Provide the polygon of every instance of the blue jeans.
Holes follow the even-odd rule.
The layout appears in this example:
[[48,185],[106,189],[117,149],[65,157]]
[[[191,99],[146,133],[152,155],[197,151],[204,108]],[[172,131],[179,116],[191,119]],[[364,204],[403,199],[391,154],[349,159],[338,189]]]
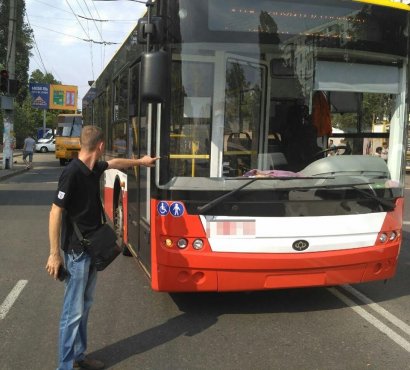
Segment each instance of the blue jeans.
[[70,275],[66,280],[63,308],[60,321],[59,346],[59,364],[57,370],[72,370],[74,361],[82,360],[85,356],[84,354],[87,344],[87,324],[89,312],[92,304],[96,284],[97,270],[90,264],[91,260],[88,254],[71,252],[64,254],[66,267]]

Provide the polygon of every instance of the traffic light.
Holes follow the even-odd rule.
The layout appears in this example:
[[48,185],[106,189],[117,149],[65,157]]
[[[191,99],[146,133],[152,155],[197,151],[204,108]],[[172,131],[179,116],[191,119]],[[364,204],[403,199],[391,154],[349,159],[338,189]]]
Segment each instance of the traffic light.
[[4,93],[8,93],[9,87],[9,74],[7,70],[1,70],[0,75],[1,80],[0,85],[0,91],[2,91]]

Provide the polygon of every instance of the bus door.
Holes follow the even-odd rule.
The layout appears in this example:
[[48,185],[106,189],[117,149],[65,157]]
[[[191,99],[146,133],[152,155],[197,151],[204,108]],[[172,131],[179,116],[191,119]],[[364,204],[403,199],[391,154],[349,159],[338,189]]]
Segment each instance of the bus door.
[[[151,265],[150,236],[150,202],[149,169],[143,167],[134,167],[129,170],[128,175],[128,222],[127,226],[128,230],[128,244],[135,254],[137,254],[140,261],[146,270],[150,273]],[[147,119],[151,119],[151,105],[149,105],[149,110],[146,103],[139,104],[139,82],[140,64],[138,63],[130,69],[130,94],[129,109],[130,113],[129,126],[129,158],[138,158],[149,153],[150,132]]]
[[173,55],[171,106],[170,143],[171,176],[199,177],[241,176],[248,170],[257,167],[259,147],[264,145],[263,139],[266,135],[266,123],[267,67],[254,59],[227,53],[223,51],[217,51],[214,56],[192,55]]
[[258,147],[264,142],[260,140],[265,129],[263,124],[266,115],[265,111],[267,66],[253,59],[235,55],[227,54],[225,59],[226,81],[225,92],[226,96],[225,111],[223,152],[224,176],[241,176],[251,169],[258,167],[258,153],[262,150]]

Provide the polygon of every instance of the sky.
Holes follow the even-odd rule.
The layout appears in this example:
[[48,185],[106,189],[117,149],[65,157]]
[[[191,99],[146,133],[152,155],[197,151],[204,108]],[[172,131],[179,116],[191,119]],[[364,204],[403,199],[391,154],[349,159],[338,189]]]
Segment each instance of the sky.
[[[78,86],[78,107],[81,108],[81,101],[89,88],[88,82],[97,79],[100,74],[133,29],[138,19],[145,13],[145,4],[125,0],[111,1],[74,0],[26,0],[26,12],[25,21],[32,27],[35,41],[32,51],[29,73],[37,69],[44,73],[49,72],[64,85],[73,85]],[[107,43],[103,44],[84,41],[84,39]],[[81,17],[91,18],[95,20],[87,20]],[[97,20],[109,20],[103,22]],[[119,43],[110,45],[109,43]]]

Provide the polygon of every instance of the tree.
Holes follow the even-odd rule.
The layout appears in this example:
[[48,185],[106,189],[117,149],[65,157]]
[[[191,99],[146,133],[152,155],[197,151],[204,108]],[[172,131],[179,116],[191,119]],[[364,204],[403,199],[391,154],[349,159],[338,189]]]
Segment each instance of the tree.
[[[24,106],[28,95],[28,82],[29,60],[33,42],[32,31],[28,25],[24,23],[25,5],[25,0],[15,1],[16,11],[16,42],[16,54],[15,77],[20,83],[18,92],[15,98],[14,130],[16,133],[17,145],[21,145],[21,139],[30,129],[32,125],[31,117],[31,110]],[[0,64],[4,68],[8,68],[8,50],[9,20],[10,0],[0,0]],[[0,113],[0,132],[3,133],[3,118]]]
[[[33,37],[31,28],[24,22],[25,6],[25,0],[15,1],[16,11],[16,54],[15,77],[20,83],[20,87],[16,97],[16,101],[21,104],[27,96],[29,60],[33,43]],[[0,45],[3,45],[0,49],[0,64],[2,64],[4,68],[7,68],[9,60],[8,59],[8,50],[7,50],[9,31],[9,22],[10,0],[0,0]]]
[[31,74],[29,81],[31,83],[35,83],[54,84],[61,84],[61,82],[56,80],[52,74],[48,72],[44,73],[38,69],[35,69]]

